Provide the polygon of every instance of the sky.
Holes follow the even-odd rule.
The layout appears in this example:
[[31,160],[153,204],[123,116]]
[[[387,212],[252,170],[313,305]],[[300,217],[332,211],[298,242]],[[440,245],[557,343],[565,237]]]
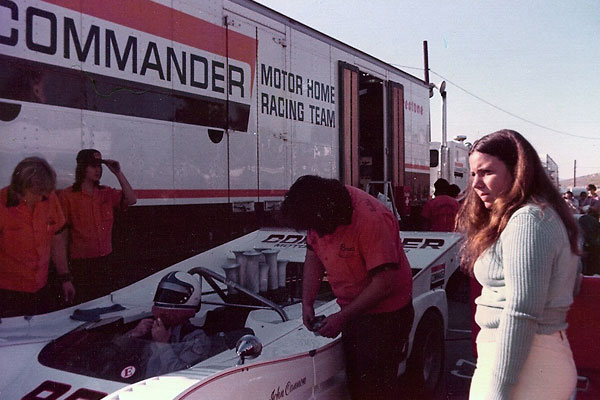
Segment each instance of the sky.
[[[257,0],[262,4],[317,30],[423,79],[423,40],[428,42],[430,81],[439,86],[442,81],[447,81],[447,133],[449,139],[457,135],[466,135],[469,143],[484,135],[503,128],[513,129],[524,135],[540,154],[548,154],[558,164],[560,180],[573,177],[575,159],[577,177],[600,172],[600,30],[600,0],[530,0],[526,1],[400,0]],[[432,141],[441,141],[441,98],[437,90],[431,101],[431,121]],[[588,182],[577,182],[578,186]]]

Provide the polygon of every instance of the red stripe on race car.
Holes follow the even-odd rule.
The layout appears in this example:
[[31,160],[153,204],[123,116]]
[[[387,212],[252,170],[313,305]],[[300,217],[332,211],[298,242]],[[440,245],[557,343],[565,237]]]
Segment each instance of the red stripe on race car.
[[432,273],[437,272],[444,269],[445,268],[445,264],[439,264],[441,265],[433,266],[431,269]]
[[219,374],[203,381],[193,387],[188,389],[176,397],[174,400],[181,400],[185,399],[199,389],[218,379],[222,378],[229,375],[239,373],[245,370],[248,371],[252,369],[264,367],[272,364],[276,364],[307,357],[313,357],[318,354],[328,350],[335,346],[341,346],[341,339],[338,339],[316,350],[306,353],[299,354],[270,361],[260,362],[239,368],[237,368]]

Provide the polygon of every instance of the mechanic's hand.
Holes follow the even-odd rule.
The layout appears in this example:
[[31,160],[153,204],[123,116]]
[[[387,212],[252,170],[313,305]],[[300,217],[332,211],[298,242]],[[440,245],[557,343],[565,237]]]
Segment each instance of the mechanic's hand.
[[310,331],[312,326],[312,322],[315,316],[314,311],[314,306],[312,305],[304,304],[304,302],[302,307],[303,319],[303,323]]
[[341,332],[346,322],[346,319],[341,312],[337,312],[337,313],[330,315],[323,320],[323,326],[319,329],[318,333],[322,336],[330,338],[334,338],[338,336]]
[[149,318],[140,321],[137,326],[128,333],[129,337],[136,338],[142,337],[148,333],[152,328],[154,321],[153,319]]
[[106,159],[102,161],[114,175],[118,174],[120,171],[120,164],[118,161]]
[[71,281],[67,281],[62,283],[62,289],[64,300],[67,303],[72,303],[74,299],[75,295],[75,289]]
[[153,340],[159,342],[168,343],[171,336],[172,328],[166,328],[164,324],[160,318],[159,318],[154,321],[152,328],[152,336]]

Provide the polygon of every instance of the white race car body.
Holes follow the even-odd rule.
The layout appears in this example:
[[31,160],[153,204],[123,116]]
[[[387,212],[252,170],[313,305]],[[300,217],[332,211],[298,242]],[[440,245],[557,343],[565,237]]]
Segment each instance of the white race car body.
[[[6,318],[0,321],[0,398],[5,400],[34,399],[61,400],[97,400],[112,392],[109,399],[211,399],[247,398],[272,399],[338,399],[346,397],[345,380],[340,341],[317,336],[302,324],[300,297],[301,267],[305,253],[305,234],[277,229],[262,229],[183,261],[107,296],[70,308],[39,316]],[[135,349],[120,349],[101,335],[123,330],[149,314],[157,283],[168,271],[179,270],[187,271],[199,267],[205,268],[209,275],[203,275],[202,307],[192,322],[207,330],[210,323],[218,334],[227,336],[229,330],[250,332],[259,339],[263,347],[261,355],[236,367],[239,358],[233,348],[221,351],[186,369],[155,377],[144,377],[135,359],[128,354]],[[239,326],[224,328],[231,314],[218,314],[232,307],[224,306],[217,290],[209,291],[209,283],[225,290],[227,280],[207,282],[207,276],[223,273],[222,266],[234,261],[232,249],[278,248],[278,258],[288,260],[288,291],[293,301],[287,301],[276,309],[264,303],[261,308],[246,311]],[[460,235],[446,233],[400,232],[413,271],[413,300],[415,315],[410,343],[411,350],[425,316],[438,318],[443,331],[447,324],[447,303],[443,288],[458,264],[457,253]],[[339,309],[335,300],[319,301],[315,314],[329,315]],[[93,310],[82,314],[75,313],[76,309]],[[404,361],[398,371],[405,372]],[[96,311],[96,318],[90,317]]]

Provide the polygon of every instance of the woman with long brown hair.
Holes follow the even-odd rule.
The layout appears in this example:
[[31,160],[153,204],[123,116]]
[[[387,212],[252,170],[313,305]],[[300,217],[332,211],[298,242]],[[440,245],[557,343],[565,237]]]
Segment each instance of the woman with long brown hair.
[[566,315],[573,298],[578,259],[577,226],[563,199],[548,177],[535,150],[525,138],[515,131],[502,130],[490,134],[476,141],[469,153],[471,183],[465,202],[457,218],[457,229],[467,235],[462,255],[463,266],[482,284],[482,293],[476,300],[477,308],[475,319],[481,330],[477,338],[478,360],[470,391],[470,399],[568,399],[575,389],[576,371],[566,334]]

